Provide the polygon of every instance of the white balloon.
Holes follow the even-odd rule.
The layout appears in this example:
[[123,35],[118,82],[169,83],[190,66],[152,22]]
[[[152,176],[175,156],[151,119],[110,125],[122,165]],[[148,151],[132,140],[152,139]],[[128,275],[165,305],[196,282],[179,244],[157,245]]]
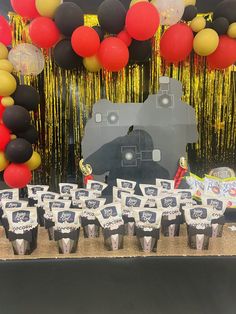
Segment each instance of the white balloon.
[[182,18],[184,11],[185,7],[185,3],[184,0],[152,0],[152,4],[156,6],[160,15],[160,21],[161,25],[172,25],[177,23]]
[[44,69],[45,61],[44,56],[41,50],[33,45],[28,43],[24,43],[18,45],[10,51],[8,57],[9,61],[13,64],[14,68],[18,73],[19,71],[21,75],[37,75],[41,73]]

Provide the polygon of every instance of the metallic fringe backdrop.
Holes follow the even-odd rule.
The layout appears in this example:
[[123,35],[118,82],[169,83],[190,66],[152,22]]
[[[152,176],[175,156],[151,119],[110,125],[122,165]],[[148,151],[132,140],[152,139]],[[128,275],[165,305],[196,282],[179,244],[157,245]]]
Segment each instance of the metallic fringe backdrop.
[[[38,112],[33,115],[33,120],[40,134],[39,144],[36,148],[42,156],[42,168],[34,172],[34,183],[49,184],[54,189],[59,182],[68,181],[73,182],[82,180],[79,168],[79,161],[81,157],[81,141],[86,121],[90,115],[94,103],[101,98],[106,98],[114,102],[141,102],[145,100],[149,93],[156,93],[159,87],[158,82],[160,76],[165,75],[178,79],[183,83],[184,94],[183,100],[195,108],[198,122],[199,140],[197,144],[188,146],[188,157],[192,171],[201,175],[208,172],[210,168],[222,165],[235,167],[236,147],[236,116],[235,112],[236,94],[236,67],[234,66],[224,71],[209,71],[206,66],[205,59],[192,54],[186,62],[176,65],[168,65],[161,60],[159,52],[159,42],[163,29],[161,29],[156,36],[154,43],[153,55],[150,62],[140,65],[131,65],[119,73],[111,73],[104,71],[100,73],[89,73],[82,67],[74,71],[65,71],[55,65],[50,51],[45,51],[45,71],[37,77],[22,77],[21,82],[34,85],[39,91],[41,95],[41,102]],[[24,41],[25,23],[20,17],[14,14],[9,14],[14,32],[14,45]],[[93,26],[98,24],[97,16],[90,15],[85,17],[86,25]]]

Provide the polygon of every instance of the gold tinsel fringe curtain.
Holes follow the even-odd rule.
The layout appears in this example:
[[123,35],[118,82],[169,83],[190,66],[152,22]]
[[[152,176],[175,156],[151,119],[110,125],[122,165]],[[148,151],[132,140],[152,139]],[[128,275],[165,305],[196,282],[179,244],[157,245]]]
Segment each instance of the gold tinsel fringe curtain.
[[[223,71],[208,71],[204,58],[193,55],[184,63],[177,65],[166,65],[161,59],[159,53],[159,43],[162,29],[156,36],[151,62],[143,65],[132,65],[118,73],[89,73],[82,67],[75,71],[65,71],[56,66],[49,52],[45,52],[45,69],[43,74],[37,77],[22,77],[23,83],[35,85],[41,94],[41,104],[38,112],[32,117],[40,135],[40,142],[37,148],[43,158],[43,164],[41,170],[36,171],[34,175],[35,183],[48,183],[53,187],[57,186],[58,182],[80,180],[79,161],[81,154],[81,141],[86,121],[90,115],[94,103],[101,98],[106,98],[114,102],[143,102],[149,93],[156,93],[159,87],[158,82],[160,76],[165,75],[178,79],[183,83],[184,94],[183,99],[195,108],[198,122],[199,140],[197,144],[188,146],[189,163],[193,171],[201,175],[213,167],[224,165],[234,167],[236,155],[236,116],[235,112],[236,94],[236,77],[235,66]],[[18,15],[10,14],[15,36],[14,45],[22,42],[22,35],[25,28],[25,23]],[[98,24],[96,16],[86,16],[86,24],[92,26]]]

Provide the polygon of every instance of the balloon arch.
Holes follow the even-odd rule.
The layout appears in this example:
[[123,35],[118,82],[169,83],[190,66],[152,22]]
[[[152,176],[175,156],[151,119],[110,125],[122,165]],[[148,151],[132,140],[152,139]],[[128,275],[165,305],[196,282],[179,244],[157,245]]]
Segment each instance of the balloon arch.
[[23,17],[27,23],[25,30],[25,42],[17,44],[9,53],[6,47],[12,44],[12,29],[4,18],[0,16],[0,94],[1,98],[0,111],[0,118],[2,122],[0,126],[0,171],[4,171],[4,178],[7,184],[12,187],[24,187],[31,179],[31,171],[37,168],[41,162],[39,154],[33,149],[33,145],[38,142],[38,135],[36,129],[31,123],[32,112],[36,110],[40,101],[38,93],[33,87],[20,84],[13,71],[23,75],[38,75],[44,70],[44,56],[51,49],[54,60],[59,67],[68,70],[73,70],[83,65],[87,71],[94,72],[103,71],[107,73],[112,72],[119,72],[129,64],[142,63],[151,58],[155,35],[160,25],[163,29],[159,44],[159,52],[163,60],[169,64],[177,64],[188,59],[192,52],[205,59],[209,70],[223,70],[236,63],[236,4],[234,0],[223,1],[218,5],[210,18],[197,15],[197,10],[194,0],[168,0],[148,1],[132,0],[127,12],[119,0],[106,0],[99,6],[97,14],[99,24],[91,27],[85,25],[84,15],[80,7],[74,3],[68,2],[61,3],[61,0],[11,0],[12,6],[16,13]]

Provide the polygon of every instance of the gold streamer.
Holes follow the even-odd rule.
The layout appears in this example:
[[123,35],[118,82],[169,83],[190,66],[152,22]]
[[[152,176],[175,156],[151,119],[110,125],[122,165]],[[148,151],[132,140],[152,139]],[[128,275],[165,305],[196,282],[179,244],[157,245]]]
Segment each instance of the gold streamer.
[[[236,85],[235,65],[224,71],[208,71],[204,59],[192,54],[187,61],[178,65],[168,65],[160,58],[159,43],[164,27],[157,32],[153,45],[153,53],[151,61],[144,65],[132,65],[117,73],[102,71],[98,73],[89,73],[82,67],[75,71],[65,71],[57,67],[54,63],[49,52],[45,53],[45,69],[43,74],[35,78],[26,76],[22,81],[26,84],[32,84],[40,90],[42,99],[37,115],[33,115],[34,121],[40,135],[40,143],[37,149],[41,153],[43,166],[41,171],[35,171],[34,178],[36,183],[49,183],[54,189],[60,181],[72,181],[74,176],[77,182],[81,180],[80,175],[79,161],[81,157],[81,142],[86,121],[91,115],[93,104],[101,98],[105,98],[113,102],[123,103],[128,102],[141,102],[145,100],[149,93],[156,93],[159,88],[159,77],[165,75],[175,78],[181,81],[183,85],[183,100],[195,108],[198,123],[199,139],[198,143],[188,146],[188,158],[193,171],[201,175],[208,171],[211,167],[223,165],[230,166],[235,165],[236,143],[236,117],[235,113]],[[14,32],[14,46],[22,41],[22,33],[25,27],[25,22],[17,15],[11,13],[10,17]],[[98,25],[97,15],[85,16],[85,24],[89,26]]]

